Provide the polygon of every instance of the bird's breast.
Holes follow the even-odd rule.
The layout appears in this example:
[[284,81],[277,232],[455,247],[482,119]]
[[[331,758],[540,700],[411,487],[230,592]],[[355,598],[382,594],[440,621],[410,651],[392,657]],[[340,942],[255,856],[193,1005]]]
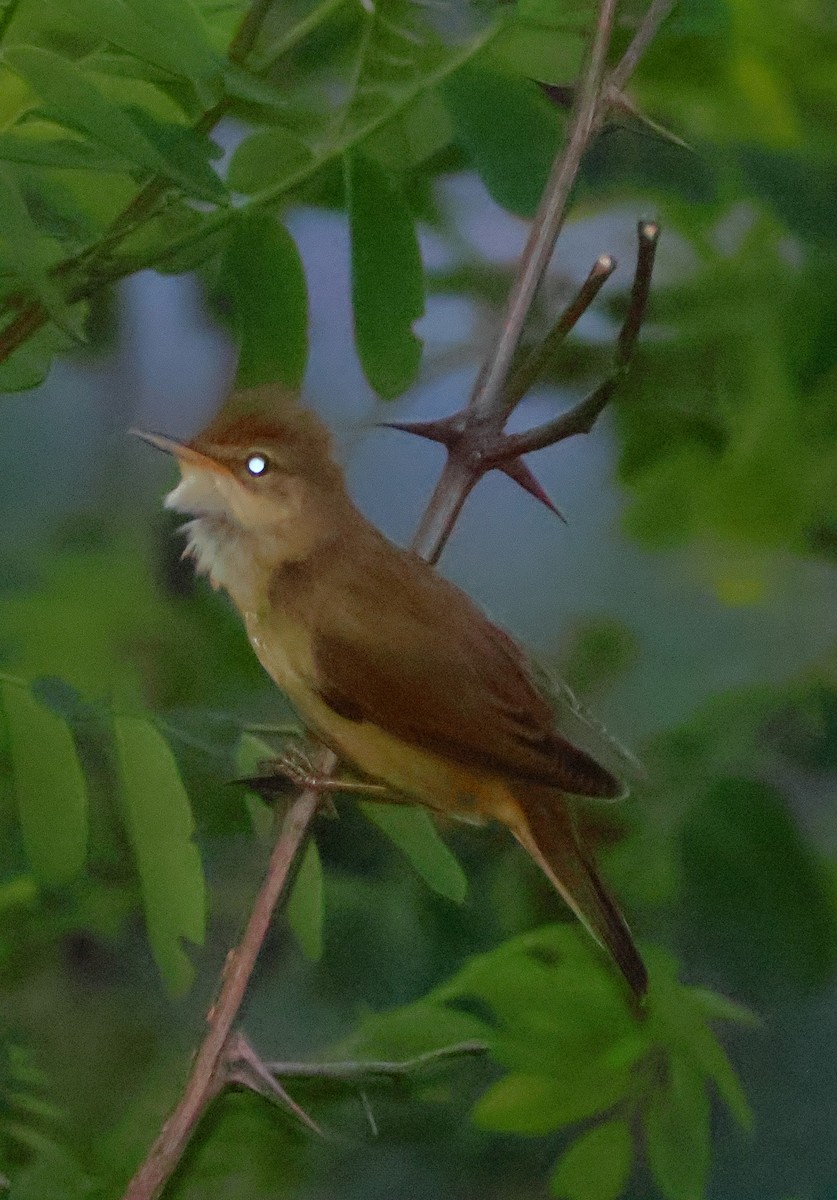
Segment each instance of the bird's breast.
[[304,717],[306,705],[302,703],[313,690],[314,665],[310,633],[301,623],[274,611],[266,618],[257,612],[246,611],[242,614],[250,642],[263,667],[294,704],[301,709]]

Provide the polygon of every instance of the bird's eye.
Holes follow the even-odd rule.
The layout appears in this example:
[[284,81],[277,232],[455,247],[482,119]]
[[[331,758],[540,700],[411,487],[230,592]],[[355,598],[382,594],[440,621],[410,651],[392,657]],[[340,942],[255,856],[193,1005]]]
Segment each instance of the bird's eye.
[[269,462],[265,455],[258,453],[253,453],[247,457],[245,465],[249,474],[254,477],[260,477],[265,475],[269,468]]

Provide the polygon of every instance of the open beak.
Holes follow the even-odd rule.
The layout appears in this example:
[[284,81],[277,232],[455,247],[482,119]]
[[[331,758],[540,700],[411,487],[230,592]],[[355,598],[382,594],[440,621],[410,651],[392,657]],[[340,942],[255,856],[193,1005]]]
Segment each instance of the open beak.
[[138,437],[154,447],[177,458],[180,463],[187,463],[205,469],[211,469],[221,473],[225,472],[226,468],[209,456],[194,449],[187,444],[166,436],[151,432],[144,431],[136,428],[131,428],[128,432],[132,435]]

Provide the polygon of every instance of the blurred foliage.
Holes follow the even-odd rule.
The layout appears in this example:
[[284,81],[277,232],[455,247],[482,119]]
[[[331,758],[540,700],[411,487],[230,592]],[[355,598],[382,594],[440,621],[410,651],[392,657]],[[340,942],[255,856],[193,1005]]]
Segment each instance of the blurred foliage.
[[[837,670],[826,658],[801,677],[724,693],[641,748],[647,776],[624,807],[580,806],[580,821],[648,947],[653,983],[647,1016],[638,1019],[596,951],[572,926],[554,925],[555,897],[529,864],[495,831],[438,830],[423,811],[339,803],[340,820],[321,820],[255,980],[247,1020],[266,1051],[404,1057],[474,1036],[488,1042],[491,1059],[365,1088],[381,1136],[372,1140],[356,1085],[295,1080],[291,1090],[340,1136],[319,1147],[258,1098],[233,1092],[215,1104],[169,1193],[174,1197],[405,1194],[504,1197],[550,1191],[565,1200],[832,1197],[835,1185],[833,1049],[837,919],[833,796],[837,765]],[[212,307],[238,341],[240,381],[300,383],[312,340],[305,274],[284,213],[298,204],[345,211],[351,236],[351,302],[358,356],[372,390],[390,400],[417,381],[424,348],[414,328],[428,297],[458,296],[494,315],[508,288],[512,267],[464,253],[424,271],[418,233],[452,231],[435,183],[456,169],[476,172],[493,200],[517,216],[531,217],[567,119],[538,84],[572,85],[595,7],[591,0],[525,0],[448,5],[405,0],[301,0],[271,6],[247,59],[228,51],[245,9],[243,0],[11,0],[0,4],[0,337],[30,329],[0,368],[3,391],[33,389],[58,355],[96,341],[101,289],[143,267],[174,275],[197,269]],[[133,496],[120,507],[107,501],[4,558],[0,594],[0,989],[0,1190],[11,1178],[15,1200],[116,1196],[174,1100],[225,951],[236,938],[275,823],[275,811],[239,784],[300,730],[259,671],[226,605],[182,575],[167,526],[139,538]],[[629,89],[637,109],[690,143],[676,147],[624,110],[615,114],[586,156],[574,199],[576,216],[629,211],[660,220],[669,247],[635,365],[615,401],[619,477],[630,498],[625,530],[652,550],[684,549],[720,601],[760,618],[777,563],[833,562],[836,544],[837,148],[834,141],[836,20],[828,0],[680,0]],[[568,642],[563,669],[583,700],[597,702],[643,659],[643,639],[605,614]],[[608,367],[608,345],[579,331],[547,381],[581,393]],[[571,693],[549,684],[577,734],[602,735]],[[530,343],[550,328],[557,296],[547,288],[528,322]],[[211,132],[222,115],[243,135],[226,160]],[[605,292],[595,314],[609,327],[621,317],[628,297]],[[625,47],[644,5],[622,4],[615,50]],[[753,1007],[764,1023],[738,1031],[747,1014],[727,994]],[[615,741],[609,752],[638,774]]]
[[[35,1155],[51,1155],[57,1147],[55,1139],[62,1124],[62,1112],[47,1097],[50,1079],[33,1063],[31,1053],[17,1043],[9,1042],[3,1046],[0,1061],[0,1146],[4,1164],[13,1165]],[[4,1185],[0,1182],[0,1190],[5,1190]]]
[[[667,1200],[684,1200],[704,1193],[710,1153],[708,1084],[715,1086],[739,1123],[749,1128],[752,1118],[736,1074],[706,1022],[714,1018],[750,1023],[751,1014],[710,991],[678,985],[674,960],[649,946],[645,952],[652,976],[647,1005],[641,1014],[631,1007],[623,987],[578,928],[558,925],[527,933],[469,961],[460,973],[415,1005],[367,1021],[358,1035],[360,1053],[412,1053],[467,1032],[488,1042],[493,1058],[508,1072],[480,1098],[473,1115],[479,1128],[514,1134],[542,1134],[596,1119],[567,1150],[552,1178],[552,1194],[572,1200],[615,1198],[623,1192],[632,1169],[634,1131],[642,1130],[653,1178]],[[598,1146],[608,1155],[593,1172],[583,1168]],[[449,1009],[458,1014],[449,1022]]]

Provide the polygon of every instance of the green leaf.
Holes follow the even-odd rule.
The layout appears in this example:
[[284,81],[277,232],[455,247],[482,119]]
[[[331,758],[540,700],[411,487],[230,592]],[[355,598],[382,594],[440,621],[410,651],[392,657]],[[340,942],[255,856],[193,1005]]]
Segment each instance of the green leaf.
[[445,1000],[476,997],[488,1005],[503,1026],[503,1035],[496,1040],[495,1055],[504,1065],[527,1074],[557,1074],[582,1068],[604,1055],[616,1054],[619,1044],[636,1033],[636,1024],[625,1002],[625,993],[614,973],[605,966],[600,952],[584,929],[568,923],[537,930],[511,940],[485,954],[471,957],[459,972],[435,994]]
[[50,51],[30,46],[13,46],[4,53],[9,66],[26,80],[41,100],[54,120],[83,133],[94,142],[124,156],[130,162],[150,172],[161,173],[181,185],[191,193],[205,199],[218,199],[213,185],[208,194],[205,170],[197,175],[192,168],[192,154],[183,161],[183,142],[168,146],[161,138],[162,150],[158,148],[122,108],[110,101],[88,75],[75,64]]
[[0,364],[0,392],[12,393],[32,389],[44,380],[49,372],[53,356],[52,352],[32,343],[32,339],[23,344]]
[[728,0],[678,0],[673,11],[663,24],[661,31],[661,40],[671,37],[727,37],[733,28],[733,19]]
[[34,909],[40,898],[40,891],[36,881],[33,876],[26,874],[9,880],[0,885],[0,920],[9,910],[20,909]]
[[276,758],[277,751],[268,741],[244,729],[240,736],[235,748],[234,764],[237,775],[242,778],[257,775],[263,771],[265,762]]
[[564,85],[577,77],[582,61],[586,39],[595,18],[593,5],[557,3],[553,0],[518,0],[513,19],[509,21],[491,52],[491,58],[497,60],[505,71],[511,71],[528,79],[536,79],[548,83]]
[[493,70],[468,64],[446,81],[443,90],[457,137],[494,200],[503,207],[523,217],[533,217],[563,136],[562,120],[534,83]]
[[737,152],[741,168],[754,195],[764,200],[794,235],[829,250],[833,249],[837,235],[837,161],[830,156],[822,161],[810,153],[803,154],[778,151],[774,148],[744,145]]
[[597,1126],[581,1136],[566,1150],[551,1178],[550,1191],[560,1200],[616,1200],[626,1186],[632,1163],[633,1149],[630,1131],[625,1121],[615,1120]]
[[472,1014],[460,1012],[443,1005],[432,1004],[423,1000],[388,1012],[366,1014],[351,1037],[350,1046],[353,1057],[384,1057],[399,1058],[416,1056],[449,1044],[474,1039],[487,1042],[492,1030]]
[[413,323],[424,313],[424,279],[414,219],[402,194],[377,164],[356,154],[346,156],[346,183],[351,239],[352,300],[357,351],[369,384],[384,398],[389,399],[401,394],[415,379],[421,362],[422,343],[413,331]]
[[467,881],[460,865],[440,836],[430,816],[422,807],[406,805],[360,804],[361,810],[402,852],[429,887],[440,895],[457,903],[464,901],[467,890]]
[[62,327],[67,319],[68,312],[60,292],[49,275],[50,261],[44,240],[31,218],[17,185],[9,172],[0,167],[0,246],[4,260],[26,286],[32,297],[39,300]]
[[695,987],[689,989],[692,999],[696,1001],[701,1011],[708,1020],[728,1020],[744,1026],[755,1027],[761,1023],[759,1017],[751,1010],[710,989]]
[[123,0],[146,25],[168,41],[172,49],[175,60],[180,62],[182,72],[186,61],[191,69],[208,75],[223,65],[211,42],[208,29],[197,5],[190,0]]
[[125,169],[128,160],[123,156],[78,138],[44,136],[47,130],[55,128],[44,123],[26,122],[24,133],[14,129],[0,131],[0,160],[59,168],[76,168],[101,171],[120,171]]
[[228,197],[227,187],[208,161],[218,155],[219,147],[207,137],[199,134],[189,126],[162,121],[139,107],[131,106],[130,115],[136,125],[156,148],[167,165],[168,174],[183,183],[190,195],[215,203],[225,203]]
[[238,215],[223,257],[219,280],[219,289],[230,298],[232,306],[232,325],[239,344],[238,385],[247,387],[278,381],[291,389],[298,387],[304,374],[308,351],[307,328],[308,316],[305,277],[298,251],[290,234],[276,218],[264,212],[245,210]]
[[323,946],[324,898],[322,864],[315,839],[310,837],[287,906],[288,921],[304,955],[311,961],[318,961],[322,956]]
[[175,995],[186,992],[195,973],[180,941],[185,938],[200,946],[204,941],[206,910],[205,881],[197,848],[192,840],[194,825],[190,805],[171,749],[153,724],[144,718],[115,717],[114,728],[126,817],[140,880],[150,946],[164,980]]
[[629,1083],[629,1072],[599,1067],[591,1067],[562,1077],[515,1072],[507,1075],[486,1092],[475,1107],[473,1117],[479,1127],[505,1133],[544,1134],[592,1117],[611,1108],[624,1097]]
[[86,34],[93,29],[101,39],[177,77],[200,79],[220,75],[222,64],[209,39],[208,32],[198,11],[188,0],[49,0],[48,7],[54,9],[57,19],[63,24],[72,24]]
[[700,1074],[684,1058],[671,1057],[667,1083],[653,1094],[645,1114],[648,1157],[652,1172],[660,1189],[668,1200],[703,1200],[710,1161],[710,1109],[706,1089]]
[[15,792],[26,851],[36,877],[46,885],[62,885],[72,880],[83,868],[87,851],[88,819],[87,789],[71,733],[65,722],[37,701],[29,689],[0,682],[0,694],[5,712]]
[[224,88],[229,95],[272,109],[283,109],[288,107],[288,96],[279,88],[236,64],[226,63],[224,67]]
[[742,1128],[749,1130],[753,1125],[753,1114],[738,1076],[725,1051],[711,1030],[704,1028],[696,1030],[692,1042],[692,1051],[697,1062],[705,1074],[716,1086],[720,1095],[734,1118]]
[[242,141],[236,149],[230,162],[227,178],[227,183],[231,190],[249,195],[269,187],[277,186],[311,162],[312,154],[305,144],[285,129],[275,127],[258,131]]
[[199,213],[184,200],[179,203],[170,205],[156,216],[145,222],[123,240],[117,257],[125,257],[133,269],[137,269],[136,264],[150,264],[157,272],[178,274],[195,269],[212,257],[220,258],[234,231],[234,221],[228,224],[219,222],[214,213]]
[[51,116],[60,123],[79,130],[97,143],[125,156],[131,161],[150,170],[160,169],[163,165],[159,154],[119,107],[111,103],[79,67],[51,51],[30,46],[14,46],[5,51],[5,60],[11,68],[26,80],[47,108]]

